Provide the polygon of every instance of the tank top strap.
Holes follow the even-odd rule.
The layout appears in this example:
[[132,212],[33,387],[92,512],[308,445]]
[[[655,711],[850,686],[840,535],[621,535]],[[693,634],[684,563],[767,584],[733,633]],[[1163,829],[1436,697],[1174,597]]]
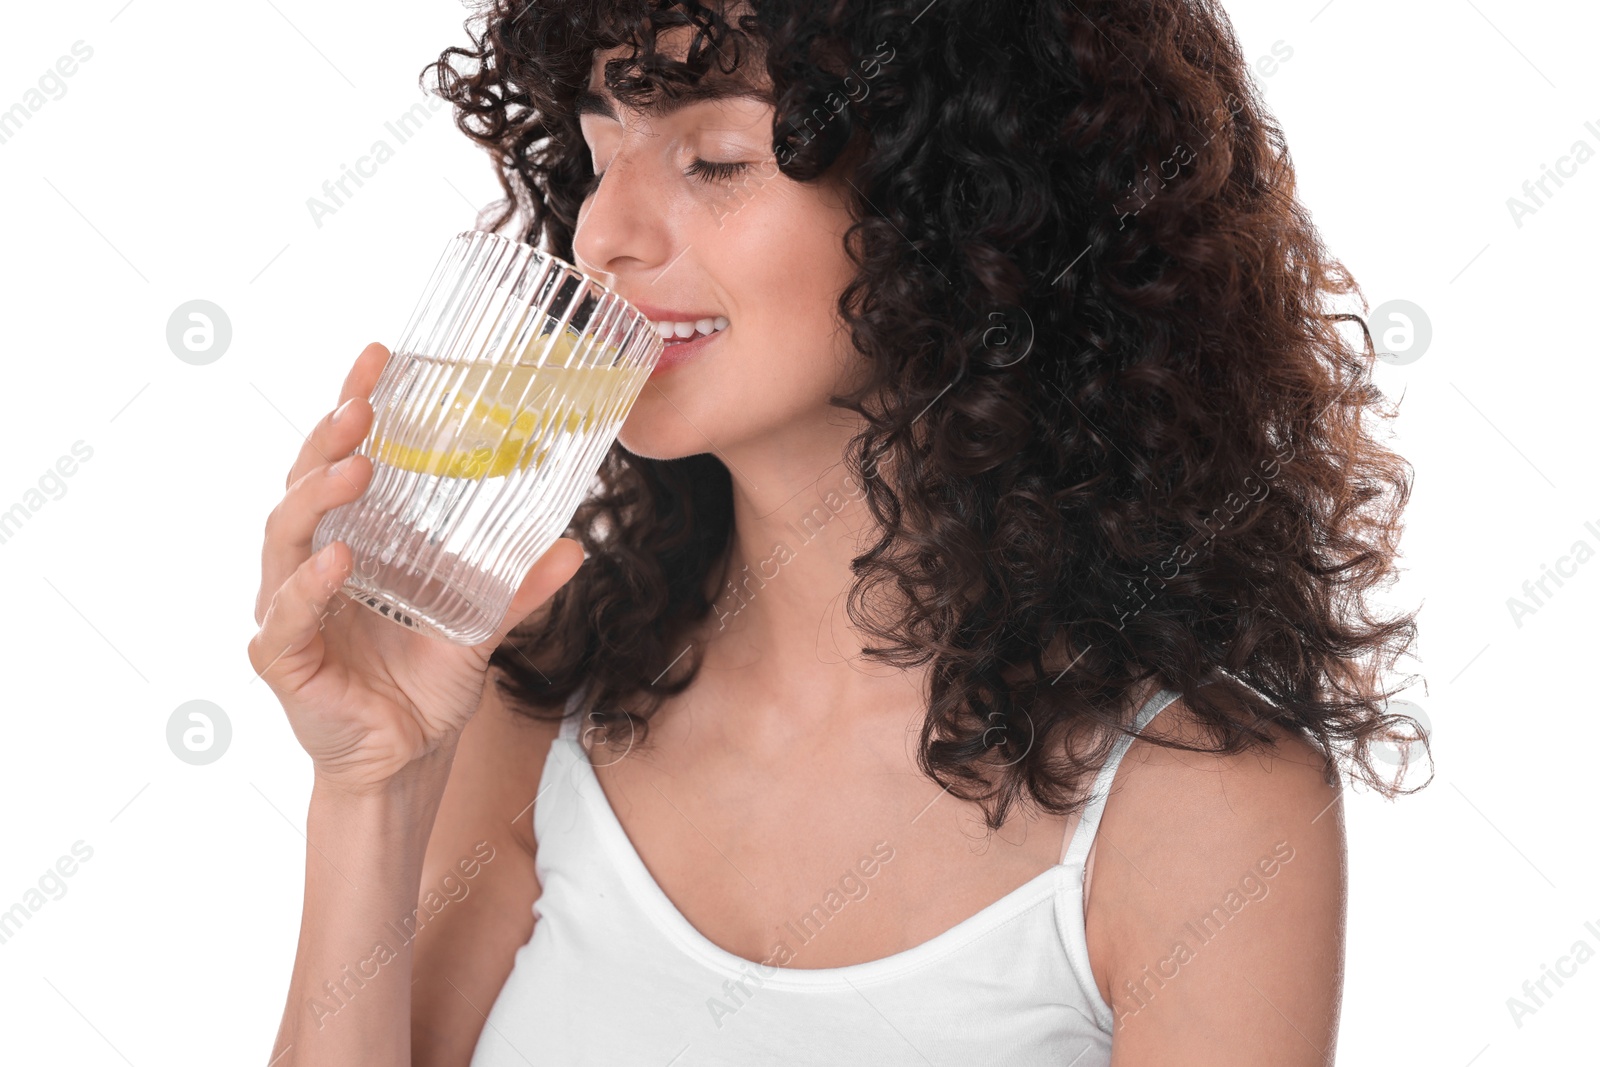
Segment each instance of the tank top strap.
[[[1108,758],[1097,774],[1089,801],[1082,811],[1080,818],[1068,841],[1064,843],[1060,864],[1083,864],[1094,841],[1120,761],[1132,743],[1133,734],[1122,733],[1115,740]],[[1151,696],[1135,715],[1132,725],[1134,735],[1142,731],[1157,714],[1180,696],[1180,692],[1162,688]]]

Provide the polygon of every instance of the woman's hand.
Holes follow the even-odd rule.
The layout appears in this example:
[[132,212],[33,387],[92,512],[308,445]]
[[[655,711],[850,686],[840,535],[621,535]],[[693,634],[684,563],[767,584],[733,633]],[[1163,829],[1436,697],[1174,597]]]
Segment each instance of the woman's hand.
[[247,645],[251,665],[279,697],[299,741],[312,758],[318,782],[358,794],[375,792],[411,763],[450,745],[478,706],[486,682],[488,659],[508,631],[545,602],[576,573],[584,558],[579,543],[560,538],[529,571],[495,634],[472,648],[414,632],[356,603],[337,590],[354,565],[352,549],[341,540],[331,543],[318,560],[311,557],[313,531],[326,511],[359,498],[373,472],[369,458],[352,454],[364,439],[374,413],[367,399],[391,353],[375,342],[361,352],[344,382],[338,407],[315,426],[288,475],[284,497],[267,519],[262,557],[262,580],[254,614],[260,628]]

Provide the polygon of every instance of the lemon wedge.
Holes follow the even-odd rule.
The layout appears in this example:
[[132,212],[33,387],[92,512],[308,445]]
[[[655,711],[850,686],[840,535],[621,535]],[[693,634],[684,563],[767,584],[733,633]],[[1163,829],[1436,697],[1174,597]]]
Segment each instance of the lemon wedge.
[[[514,363],[477,362],[445,368],[444,384],[420,402],[413,400],[402,416],[374,435],[373,460],[408,472],[452,478],[493,478],[543,463],[558,435],[589,433],[638,392],[634,382],[643,377],[637,368],[536,366]],[[563,359],[573,340],[570,333],[557,339],[548,359]],[[419,380],[427,380],[440,361],[420,360]],[[528,353],[537,358],[548,338],[542,336],[529,345]]]

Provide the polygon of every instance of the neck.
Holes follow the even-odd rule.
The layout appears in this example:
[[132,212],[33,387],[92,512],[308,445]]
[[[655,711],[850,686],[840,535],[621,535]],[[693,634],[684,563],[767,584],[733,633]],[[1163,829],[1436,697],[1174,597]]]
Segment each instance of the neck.
[[815,717],[819,727],[877,709],[919,707],[921,676],[862,657],[861,646],[875,642],[852,623],[844,607],[854,577],[849,563],[874,540],[877,531],[864,502],[864,487],[844,468],[844,449],[856,426],[831,426],[808,442],[768,442],[759,452],[718,453],[732,476],[734,516],[726,576],[713,594],[714,610],[700,629],[705,671],[724,692],[736,695],[743,720],[758,731],[777,718],[787,733],[800,717]]

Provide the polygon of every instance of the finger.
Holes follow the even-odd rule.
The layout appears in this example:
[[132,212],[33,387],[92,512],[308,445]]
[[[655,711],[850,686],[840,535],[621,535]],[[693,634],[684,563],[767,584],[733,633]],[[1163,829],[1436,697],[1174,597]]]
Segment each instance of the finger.
[[342,403],[353,397],[369,397],[390,355],[390,351],[380,342],[372,342],[363,349],[348,372],[341,389],[338,402]]
[[261,624],[273,595],[311,554],[315,529],[325,514],[334,508],[358,499],[370,483],[373,467],[370,459],[361,455],[350,455],[336,463],[319,467],[308,472],[292,485],[267,518],[262,551],[262,575],[255,612],[257,624]]
[[585,558],[581,544],[574,539],[561,537],[551,546],[530,569],[514,596],[495,634],[476,648],[489,654],[501,644],[508,633],[541,606],[575,575]]
[[374,341],[362,351],[347,374],[335,407],[318,422],[307,436],[286,478],[286,488],[314,468],[334,462],[348,455],[358,447],[368,430],[372,414],[369,398],[389,358],[389,349]]
[[348,546],[337,540],[316,557],[305,559],[273,597],[260,629],[250,641],[246,651],[253,669],[281,697],[297,692],[320,668],[326,648],[321,631],[327,617],[347,602],[337,594],[346,572],[350,556]]

